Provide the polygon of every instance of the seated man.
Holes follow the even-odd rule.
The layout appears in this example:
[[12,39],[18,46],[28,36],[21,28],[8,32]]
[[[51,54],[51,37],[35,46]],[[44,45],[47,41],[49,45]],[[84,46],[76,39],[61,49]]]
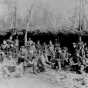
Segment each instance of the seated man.
[[24,71],[23,70],[23,63],[19,64],[18,65],[13,57],[12,59],[11,51],[8,57],[4,59],[3,68],[3,76],[6,77],[13,77],[17,75],[22,76]]
[[3,50],[7,50],[9,46],[8,45],[6,41],[4,40],[2,45],[1,46],[2,51]]
[[27,51],[25,47],[23,45],[20,50],[20,52],[18,58],[18,64],[22,63],[23,62],[24,62],[27,57]]
[[71,56],[72,55],[68,52],[68,48],[66,47],[64,47],[62,52],[62,56],[63,58],[61,60],[63,67],[65,67],[69,65],[69,60]]
[[44,71],[45,71],[46,60],[44,56],[44,53],[42,52],[40,52],[37,63],[38,70],[39,72]]

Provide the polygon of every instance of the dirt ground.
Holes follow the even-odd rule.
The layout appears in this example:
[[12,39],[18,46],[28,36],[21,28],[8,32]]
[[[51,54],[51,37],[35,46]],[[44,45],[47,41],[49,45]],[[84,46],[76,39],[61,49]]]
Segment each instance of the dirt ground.
[[42,73],[38,73],[40,74],[35,75],[31,73],[30,72],[25,74],[23,77],[14,78],[2,79],[1,77],[0,82],[0,88],[88,88],[88,75],[86,74],[78,75],[74,73],[68,72],[61,71],[63,72],[61,72],[57,71],[49,70],[47,71]]

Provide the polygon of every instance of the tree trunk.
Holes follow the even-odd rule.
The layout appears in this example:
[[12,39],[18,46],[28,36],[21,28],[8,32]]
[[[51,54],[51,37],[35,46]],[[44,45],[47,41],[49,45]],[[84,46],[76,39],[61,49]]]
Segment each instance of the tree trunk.
[[25,33],[25,46],[27,42],[27,30]]

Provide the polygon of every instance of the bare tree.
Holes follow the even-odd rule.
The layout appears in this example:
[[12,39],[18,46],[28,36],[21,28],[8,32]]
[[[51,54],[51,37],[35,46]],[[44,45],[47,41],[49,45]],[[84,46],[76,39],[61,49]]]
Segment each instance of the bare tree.
[[9,23],[11,29],[17,28],[16,27],[16,22],[17,10],[17,5],[16,0],[4,0],[4,2],[8,7],[8,12],[9,12],[8,16],[9,14],[7,22]]
[[54,17],[52,11],[51,12],[47,6],[42,4],[41,2],[41,4],[39,3],[36,7],[35,11],[34,12],[32,21],[34,25],[38,27],[41,33],[42,32],[49,32],[47,31],[53,32],[54,30],[53,31],[54,27],[54,23],[53,25],[54,19]]
[[34,6],[34,2],[30,7],[31,8],[27,9],[28,14],[27,14],[25,18],[26,18],[26,23],[25,21],[26,26],[25,39],[25,45],[27,41],[27,36],[29,29],[31,32],[31,28],[29,28],[33,25],[31,24],[32,16],[32,11]]

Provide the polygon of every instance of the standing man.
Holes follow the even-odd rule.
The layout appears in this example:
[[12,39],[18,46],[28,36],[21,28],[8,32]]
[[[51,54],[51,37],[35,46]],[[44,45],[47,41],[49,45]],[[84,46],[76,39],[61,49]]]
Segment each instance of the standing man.
[[61,48],[59,46],[57,49],[56,47],[55,54],[55,58],[57,62],[57,69],[58,67],[61,72],[62,69],[61,64],[62,52]]
[[7,41],[7,42],[9,46],[9,48],[13,48],[14,43],[12,39],[13,39],[11,35],[10,37]]
[[16,39],[15,40],[15,46],[16,54],[18,52],[19,48],[19,42],[18,38]]
[[53,53],[55,53],[54,50],[54,46],[51,40],[50,40],[49,45],[49,49],[50,55],[52,60],[55,54]]
[[27,43],[30,47],[33,43],[33,41],[31,39],[30,37]]

